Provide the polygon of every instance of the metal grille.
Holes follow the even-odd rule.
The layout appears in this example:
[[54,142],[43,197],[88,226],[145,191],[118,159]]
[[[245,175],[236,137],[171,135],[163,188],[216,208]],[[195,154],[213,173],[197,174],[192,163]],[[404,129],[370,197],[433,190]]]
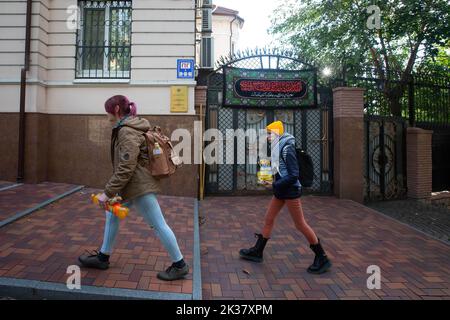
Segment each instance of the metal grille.
[[[315,179],[309,191],[316,193],[328,193],[332,192],[331,151],[332,144],[331,133],[331,109],[332,103],[331,94],[321,102],[318,109],[267,109],[233,108],[222,107],[223,89],[223,69],[219,68],[208,77],[208,118],[209,128],[218,128],[225,135],[226,129],[264,129],[271,121],[280,120],[285,124],[285,130],[295,136],[297,147],[305,149],[313,158],[315,173]],[[256,176],[258,165],[249,163],[249,157],[260,148],[267,148],[269,157],[270,149],[266,141],[262,145],[249,143],[248,138],[245,139],[245,164],[221,164],[207,166],[207,180],[206,193],[215,194],[239,192],[238,194],[259,192],[263,192],[265,188],[257,184]],[[248,57],[229,62],[227,66],[244,69],[267,69],[296,70],[309,69],[313,67],[296,59],[275,55],[265,54]],[[220,157],[225,162],[227,152],[235,152],[236,148],[228,147],[224,145]],[[242,137],[234,140],[235,144],[242,143]]]
[[[239,145],[245,145],[245,156],[244,154],[245,162],[244,164],[238,163],[236,164],[237,168],[236,180],[237,184],[237,190],[245,190],[247,183],[247,174],[246,165],[249,156],[247,151],[248,149],[246,138],[242,136],[238,136],[237,143]],[[246,110],[237,110],[238,117],[237,122],[237,128],[246,128]]]
[[218,123],[218,128],[223,135],[223,140],[222,153],[219,152],[219,159],[223,159],[218,161],[224,163],[218,165],[218,191],[232,191],[234,179],[233,178],[233,164],[227,164],[226,159],[227,155],[234,154],[234,150],[231,143],[227,143],[226,138],[226,129],[233,129],[233,110],[223,108],[219,108],[218,117],[220,120]]
[[314,165],[314,174],[315,178],[312,185],[311,189],[318,192],[321,188],[321,163],[322,165],[321,156],[321,119],[320,115],[321,111],[318,109],[316,110],[309,110],[305,113],[306,117],[307,139],[307,148],[305,148],[309,155],[312,157]]
[[130,78],[131,60],[131,23],[132,1],[78,1],[79,9],[79,28],[77,33],[76,64],[76,78]]
[[365,130],[366,134],[365,143],[365,165],[364,169],[365,175],[365,201],[381,200],[401,198],[406,195],[406,176],[404,142],[404,133],[406,126],[405,121],[400,118],[373,116],[365,116]]

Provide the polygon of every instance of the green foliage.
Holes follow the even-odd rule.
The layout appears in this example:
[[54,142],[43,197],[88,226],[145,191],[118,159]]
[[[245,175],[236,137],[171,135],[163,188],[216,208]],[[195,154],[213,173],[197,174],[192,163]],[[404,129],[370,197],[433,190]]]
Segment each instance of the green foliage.
[[[281,4],[274,13],[270,32],[277,36],[282,46],[294,49],[307,58],[312,59],[324,66],[332,66],[336,69],[342,65],[343,60],[356,71],[362,67],[374,64],[374,60],[369,49],[374,48],[384,69],[389,68],[397,70],[405,69],[412,54],[414,63],[418,60],[424,60],[438,54],[437,46],[444,46],[449,39],[450,31],[448,24],[450,16],[450,3],[446,0],[404,0],[400,1],[340,0],[290,0]],[[370,30],[367,26],[367,22],[373,12],[367,13],[367,8],[375,3],[381,10],[381,30]],[[412,52],[418,43],[418,52]]]
[[[439,56],[439,48],[445,46],[450,38],[450,30],[448,23],[450,16],[450,4],[448,0],[392,0],[380,1],[358,0],[290,0],[280,5],[274,13],[270,32],[278,38],[280,45],[298,52],[307,59],[314,59],[318,65],[331,67],[337,77],[345,64],[346,75],[356,75],[375,76],[385,83],[381,89],[389,102],[392,115],[401,116],[401,101],[410,78],[415,68],[426,63]],[[367,26],[368,20],[373,18],[373,12],[366,12],[370,5],[377,5],[381,11],[381,29],[371,29]],[[368,66],[373,66],[376,71],[367,73]]]

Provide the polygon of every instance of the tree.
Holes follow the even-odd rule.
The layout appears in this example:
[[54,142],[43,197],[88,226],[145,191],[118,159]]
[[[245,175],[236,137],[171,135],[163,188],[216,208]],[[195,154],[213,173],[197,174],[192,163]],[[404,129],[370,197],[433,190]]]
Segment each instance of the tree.
[[448,43],[444,46],[437,46],[437,54],[428,58],[418,67],[418,71],[425,73],[439,74],[443,76],[450,76],[450,40]]
[[[355,74],[362,73],[369,66],[374,67],[373,76],[380,78],[382,91],[389,103],[392,115],[401,116],[401,99],[416,67],[431,58],[437,56],[440,46],[444,46],[450,37],[450,30],[448,23],[450,16],[450,3],[446,0],[391,0],[381,1],[359,0],[288,0],[279,6],[272,17],[272,26],[269,31],[278,38],[280,45],[300,52],[303,57],[315,60],[319,65],[332,66],[335,70],[345,64],[350,68],[345,70]],[[381,29],[369,28],[368,23],[377,16],[375,11],[368,10],[374,3],[379,7],[381,15]]]

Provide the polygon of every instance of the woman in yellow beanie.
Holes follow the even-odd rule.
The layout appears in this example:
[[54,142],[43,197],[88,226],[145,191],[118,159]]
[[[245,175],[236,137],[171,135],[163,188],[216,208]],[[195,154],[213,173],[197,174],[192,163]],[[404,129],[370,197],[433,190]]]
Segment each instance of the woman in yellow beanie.
[[274,176],[274,181],[272,185],[274,195],[270,202],[266,213],[264,226],[261,234],[255,234],[257,240],[256,245],[248,249],[241,249],[240,254],[241,258],[256,262],[263,262],[263,251],[272,231],[276,217],[279,213],[284,205],[286,204],[297,229],[304,235],[310,244],[310,247],[315,254],[315,258],[313,264],[306,270],[310,273],[319,274],[328,270],[331,266],[331,262],[328,258],[319,240],[314,232],[305,220],[300,199],[302,191],[301,183],[299,180],[299,168],[296,155],[295,144],[295,138],[291,135],[284,132],[284,127],[282,121],[275,121],[267,126],[268,135],[268,139],[271,144],[272,155],[271,158],[272,169]]

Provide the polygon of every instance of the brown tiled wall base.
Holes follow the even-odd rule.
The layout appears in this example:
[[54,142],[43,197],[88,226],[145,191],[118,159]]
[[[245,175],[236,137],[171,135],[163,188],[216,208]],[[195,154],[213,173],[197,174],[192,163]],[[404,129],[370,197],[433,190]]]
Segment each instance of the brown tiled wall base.
[[[34,183],[45,181],[49,181],[84,185],[96,188],[103,188],[112,172],[109,147],[110,143],[111,128],[105,115],[51,115],[36,113],[26,113],[26,119],[25,182]],[[0,154],[7,155],[0,157],[0,180],[15,181],[17,177],[18,135],[18,114],[12,113],[0,113]],[[198,187],[198,166],[188,164],[179,169],[173,177],[162,182],[162,193],[168,195],[197,197]],[[188,116],[142,116],[150,121],[151,125],[159,125],[168,136],[177,128],[187,129],[193,136],[194,122],[198,117],[194,115]]]

